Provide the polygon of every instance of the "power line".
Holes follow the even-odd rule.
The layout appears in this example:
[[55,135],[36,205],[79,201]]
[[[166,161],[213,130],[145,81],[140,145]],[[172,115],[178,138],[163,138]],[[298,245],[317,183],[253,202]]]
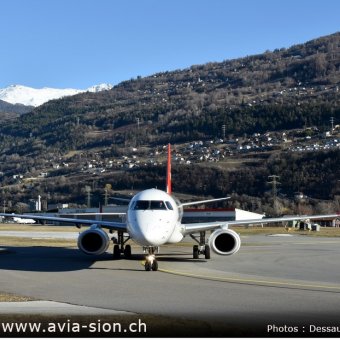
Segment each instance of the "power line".
[[91,206],[91,187],[89,186],[85,186],[85,191],[87,194],[87,207],[90,208]]
[[225,138],[226,126],[224,123],[222,126],[222,136],[224,140]]
[[271,175],[267,177],[273,180],[268,182],[270,184],[272,184],[273,203],[273,208],[276,215],[277,215],[278,211],[277,193],[277,185],[282,184],[276,180],[280,178],[280,176],[275,175]]
[[330,118],[331,126],[331,131],[335,130],[334,129],[334,117],[332,117]]

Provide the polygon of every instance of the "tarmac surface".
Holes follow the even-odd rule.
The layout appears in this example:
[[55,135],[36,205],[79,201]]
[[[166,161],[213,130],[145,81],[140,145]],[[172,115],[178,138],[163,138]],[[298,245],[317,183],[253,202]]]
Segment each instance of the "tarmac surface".
[[[245,335],[253,334],[264,336],[340,336],[340,334],[316,333],[309,333],[311,325],[330,326],[340,326],[340,238],[311,237],[295,235],[278,234],[267,236],[243,236],[241,249],[237,254],[227,257],[212,254],[212,260],[192,259],[192,246],[163,246],[158,257],[159,265],[159,272],[146,272],[141,263],[144,257],[139,247],[134,245],[132,259],[113,260],[111,254],[93,257],[82,254],[78,249],[50,247],[4,247],[0,255],[0,291],[28,296],[38,300],[57,302],[64,304],[50,308],[66,315],[74,308],[78,314],[88,313],[99,314],[131,313],[159,315],[165,317],[182,318],[237,329],[241,328],[254,333],[241,333]],[[0,314],[10,313],[8,304],[0,303]],[[30,313],[39,312],[38,302]],[[274,333],[267,328],[273,325],[278,328]],[[48,313],[48,303],[40,312]]]
[[29,314],[58,315],[69,315],[67,316],[76,315],[116,315],[114,314],[123,315],[132,315],[136,313],[131,313],[122,311],[118,311],[84,306],[73,305],[66,303],[57,302],[51,301],[27,301],[25,302],[0,302],[0,314],[21,314],[25,315]]

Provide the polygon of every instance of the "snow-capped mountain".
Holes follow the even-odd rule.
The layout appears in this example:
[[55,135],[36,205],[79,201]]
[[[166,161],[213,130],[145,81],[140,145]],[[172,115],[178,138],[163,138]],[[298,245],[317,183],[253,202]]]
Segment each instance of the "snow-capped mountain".
[[0,99],[8,103],[15,104],[22,104],[28,106],[39,106],[48,101],[53,99],[57,99],[62,97],[75,95],[80,93],[87,92],[98,92],[111,89],[113,86],[110,84],[99,84],[101,85],[96,85],[84,90],[74,89],[71,88],[63,89],[48,88],[46,87],[39,89],[24,86],[20,85],[12,85],[8,87],[0,89]]

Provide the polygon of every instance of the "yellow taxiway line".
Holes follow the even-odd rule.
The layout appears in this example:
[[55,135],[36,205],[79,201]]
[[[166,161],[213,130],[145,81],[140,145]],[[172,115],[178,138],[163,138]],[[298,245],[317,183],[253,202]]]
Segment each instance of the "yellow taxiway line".
[[223,282],[232,282],[236,283],[247,284],[271,286],[276,286],[293,288],[306,289],[331,290],[340,291],[340,286],[325,285],[319,284],[313,284],[293,282],[285,281],[275,281],[269,280],[249,279],[241,278],[225,277],[205,275],[200,275],[186,272],[176,271],[165,269],[159,269],[160,272],[176,275],[189,277],[202,279],[207,280],[211,280]]

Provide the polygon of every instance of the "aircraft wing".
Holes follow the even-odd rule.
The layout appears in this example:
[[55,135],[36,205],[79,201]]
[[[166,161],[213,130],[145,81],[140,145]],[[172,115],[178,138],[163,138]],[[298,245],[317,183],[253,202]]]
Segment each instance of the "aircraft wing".
[[59,222],[75,224],[76,226],[85,225],[90,225],[95,224],[104,228],[127,232],[126,223],[109,221],[102,221],[90,219],[83,219],[71,218],[57,217],[42,215],[16,214],[12,214],[0,213],[0,216],[7,217],[14,217],[26,219],[32,219],[36,221],[41,223],[43,221]]
[[196,232],[212,230],[219,228],[227,228],[230,226],[235,226],[256,224],[258,225],[263,224],[294,221],[301,220],[299,221],[310,220],[316,220],[328,218],[339,218],[340,216],[339,214],[333,214],[331,215],[313,215],[295,216],[272,218],[254,219],[240,220],[222,221],[214,222],[196,223],[182,224],[183,230],[185,235],[194,233]]
[[203,203],[207,203],[219,201],[226,200],[230,199],[232,197],[225,197],[221,198],[213,199],[206,200],[196,201],[184,203],[182,203],[178,206],[181,207],[195,205],[201,204]]

